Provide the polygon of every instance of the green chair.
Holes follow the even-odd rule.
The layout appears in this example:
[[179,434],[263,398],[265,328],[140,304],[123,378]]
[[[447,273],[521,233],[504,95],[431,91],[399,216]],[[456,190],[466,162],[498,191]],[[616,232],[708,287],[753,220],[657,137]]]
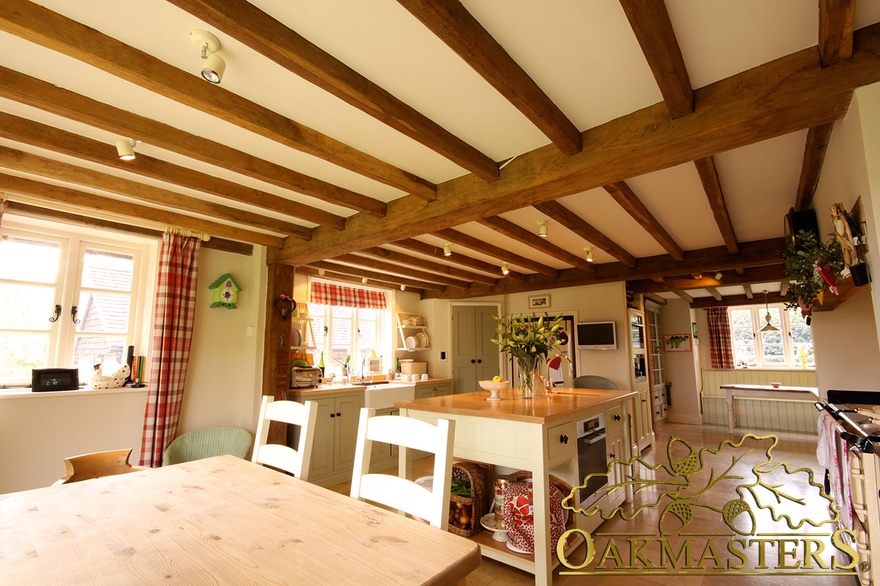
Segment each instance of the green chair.
[[232,455],[243,459],[246,458],[252,445],[252,436],[246,429],[226,427],[224,428],[207,428],[186,433],[179,436],[173,440],[165,450],[163,458],[163,466],[171,465],[221,455]]
[[608,378],[596,375],[584,375],[577,377],[574,381],[574,388],[587,388],[603,390],[618,390],[619,386]]

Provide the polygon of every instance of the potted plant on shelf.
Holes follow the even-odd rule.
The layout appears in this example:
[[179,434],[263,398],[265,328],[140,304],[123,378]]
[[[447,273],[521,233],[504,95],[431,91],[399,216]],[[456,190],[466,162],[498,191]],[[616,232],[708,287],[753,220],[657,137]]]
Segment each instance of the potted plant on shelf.
[[502,318],[494,317],[498,323],[496,330],[497,337],[491,341],[500,346],[501,351],[507,354],[515,360],[521,374],[523,398],[529,399],[533,397],[534,374],[541,360],[546,360],[550,351],[558,342],[563,320],[562,313],[551,319],[547,313],[540,317],[533,314],[531,316],[521,315]]
[[795,241],[791,243],[783,254],[784,270],[790,282],[788,286],[786,309],[799,308],[809,326],[813,308],[817,302],[821,303],[826,288],[833,294],[838,294],[837,281],[845,268],[840,243],[832,239],[829,244],[822,243],[813,231],[799,231]]

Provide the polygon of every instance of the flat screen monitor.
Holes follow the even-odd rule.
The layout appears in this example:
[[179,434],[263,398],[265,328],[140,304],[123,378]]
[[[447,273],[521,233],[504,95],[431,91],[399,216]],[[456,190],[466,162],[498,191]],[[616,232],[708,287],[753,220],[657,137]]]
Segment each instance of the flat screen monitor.
[[613,350],[617,349],[616,325],[614,321],[605,321],[603,322],[594,322],[578,323],[576,326],[576,332],[577,348],[581,350]]

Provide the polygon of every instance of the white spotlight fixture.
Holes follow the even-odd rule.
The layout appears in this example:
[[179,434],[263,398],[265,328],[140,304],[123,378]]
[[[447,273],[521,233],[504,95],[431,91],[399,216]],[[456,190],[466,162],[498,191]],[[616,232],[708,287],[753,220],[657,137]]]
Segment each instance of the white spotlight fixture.
[[368,278],[364,277],[361,280],[362,284],[367,284],[368,280]]
[[452,245],[449,241],[444,244],[443,250],[444,252],[444,256],[449,257],[452,255]]
[[406,285],[405,284],[401,284],[400,286],[400,290],[403,291],[407,290],[406,289]]
[[190,32],[190,38],[191,42],[200,52],[201,57],[204,61],[201,74],[204,79],[214,84],[219,84],[225,71],[226,63],[216,52],[220,47],[220,43],[216,36],[209,32],[200,29],[196,29]]
[[507,262],[504,262],[501,267],[501,273],[505,276],[509,274],[509,267]]
[[721,271],[717,271],[719,272],[716,272],[715,277],[716,280],[720,280],[723,278],[723,274]]
[[119,158],[124,161],[134,160],[136,157],[134,150],[137,141],[127,139],[124,139],[116,141],[116,146]]
[[593,251],[592,247],[587,246],[589,247],[584,247],[585,255],[585,260],[590,263],[594,262],[594,258]]
[[538,223],[539,229],[539,236],[545,239],[548,235],[548,228],[546,220],[538,220],[537,225]]
[[321,268],[319,268],[318,271],[319,276],[323,277],[324,275],[325,277],[325,269]]

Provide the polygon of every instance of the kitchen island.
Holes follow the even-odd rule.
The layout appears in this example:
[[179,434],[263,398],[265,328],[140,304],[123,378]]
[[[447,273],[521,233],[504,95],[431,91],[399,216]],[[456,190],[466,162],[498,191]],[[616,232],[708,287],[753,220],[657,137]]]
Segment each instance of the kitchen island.
[[[502,468],[502,473],[521,470],[531,471],[533,480],[536,555],[514,553],[486,532],[477,533],[473,538],[480,543],[483,555],[534,574],[536,584],[546,585],[552,582],[552,571],[557,563],[550,537],[549,475],[553,474],[573,486],[579,485],[583,479],[578,478],[578,422],[596,414],[604,414],[606,425],[606,455],[610,461],[630,459],[631,426],[634,392],[563,388],[555,390],[552,394],[527,400],[517,396],[518,388],[500,393],[501,401],[487,401],[488,391],[397,402],[401,414],[432,422],[444,417],[455,421],[454,457],[491,464]],[[600,502],[603,508],[621,503],[625,495],[621,489],[606,494]],[[577,527],[590,532],[602,519],[580,516],[576,518]]]

